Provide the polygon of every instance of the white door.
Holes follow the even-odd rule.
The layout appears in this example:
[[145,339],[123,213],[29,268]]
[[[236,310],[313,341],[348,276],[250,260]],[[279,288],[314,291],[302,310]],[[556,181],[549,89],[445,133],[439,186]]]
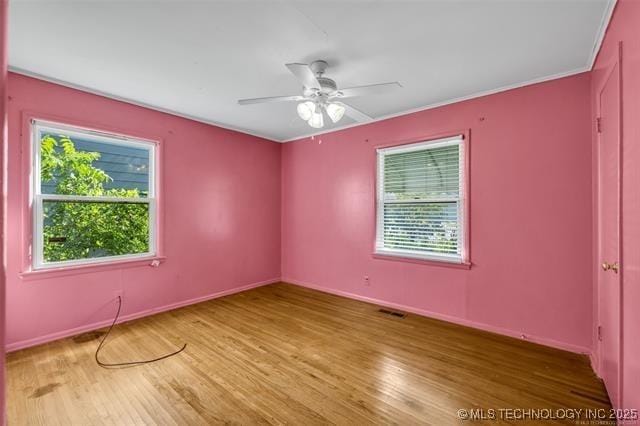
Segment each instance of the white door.
[[618,61],[609,74],[606,81],[599,94],[598,151],[599,155],[598,192],[599,220],[599,235],[598,248],[600,265],[598,279],[598,301],[600,373],[603,379],[614,408],[620,408],[620,374],[621,292],[620,247],[620,158],[621,138],[620,128],[621,106],[620,62]]

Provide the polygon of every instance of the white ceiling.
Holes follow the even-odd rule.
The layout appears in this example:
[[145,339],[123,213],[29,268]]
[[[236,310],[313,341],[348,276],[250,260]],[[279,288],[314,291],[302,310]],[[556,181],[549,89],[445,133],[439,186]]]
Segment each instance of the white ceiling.
[[[399,80],[403,88],[392,93],[351,99],[349,103],[377,119],[590,69],[615,0],[588,0],[338,1],[54,1],[11,0],[10,5],[10,69],[142,105],[280,141],[284,141],[312,134],[312,129],[295,115],[295,103],[238,106],[237,99],[301,93],[301,88],[283,64],[326,59],[330,65],[327,75],[343,87]],[[339,124],[342,128],[354,123],[345,117]]]

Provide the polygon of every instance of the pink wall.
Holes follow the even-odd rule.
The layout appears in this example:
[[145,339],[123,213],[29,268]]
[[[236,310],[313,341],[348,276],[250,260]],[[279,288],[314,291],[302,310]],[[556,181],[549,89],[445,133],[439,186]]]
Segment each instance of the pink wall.
[[[592,260],[590,74],[585,74],[531,86],[285,144],[282,153],[283,204],[282,263],[283,280],[357,298],[372,300],[423,314],[516,336],[524,334],[531,340],[580,352],[589,352],[592,345],[592,274],[589,266]],[[391,142],[407,140],[470,129],[470,234],[471,270],[372,257],[375,210],[375,146]],[[365,286],[364,275],[370,276],[370,286]]]
[[[640,408],[640,193],[637,186],[640,180],[640,96],[640,2],[631,0],[619,0],[592,73],[592,97],[594,101],[608,69],[615,62],[618,52],[618,42],[622,42],[622,169],[622,257],[621,261],[623,282],[622,287],[622,399],[621,408]],[[597,136],[593,127],[594,153]],[[595,121],[596,110],[594,105],[592,123]],[[599,264],[600,259],[595,258],[592,264]],[[595,172],[596,159],[594,159],[594,176]],[[597,305],[597,292],[594,299]]]
[[[280,145],[259,138],[203,124],[15,74],[9,73],[9,104],[7,290],[7,343],[10,350],[85,330],[109,320],[115,313],[114,297],[116,290],[124,290],[124,317],[129,318],[278,279],[280,274]],[[20,276],[24,253],[25,221],[29,216],[25,209],[28,187],[22,180],[27,171],[20,152],[21,145],[27,143],[28,132],[23,131],[27,114],[59,118],[70,123],[118,131],[135,136],[162,140],[162,188],[164,225],[161,229],[166,260],[158,269],[147,266],[94,270],[81,274],[55,275],[25,279]]]
[[[526,335],[529,340],[586,353],[593,347],[595,285],[589,265],[594,265],[592,190],[591,185],[597,160],[587,146],[594,137],[592,103],[604,75],[616,54],[618,41],[623,41],[623,368],[623,408],[640,408],[640,228],[640,193],[635,189],[640,179],[640,97],[640,1],[619,0],[593,72],[527,87],[286,144],[278,144],[10,73],[7,217],[7,348],[16,349],[104,325],[114,313],[113,297],[116,291],[124,290],[124,318],[132,318],[280,279],[287,281],[514,336]],[[158,269],[145,266],[93,269],[77,274],[22,278],[27,230],[25,164],[19,148],[26,143],[25,118],[31,114],[163,141],[164,262]],[[381,258],[372,257],[375,210],[375,146],[457,132],[470,132],[471,232],[471,269]],[[6,68],[6,1],[0,11],[0,129],[4,128]],[[4,332],[3,275],[0,265],[0,340]],[[3,386],[4,357],[0,357],[0,382]],[[0,385],[0,409],[4,399],[4,387]]]
[[5,335],[5,281],[4,258],[3,254],[4,246],[4,192],[3,188],[4,174],[4,150],[6,139],[7,124],[6,115],[7,58],[7,10],[8,2],[4,0],[0,0],[0,192],[2,195],[0,197],[0,343],[4,344],[0,350],[0,425],[5,425],[5,400],[4,396],[5,392],[4,367],[5,355],[4,345]]

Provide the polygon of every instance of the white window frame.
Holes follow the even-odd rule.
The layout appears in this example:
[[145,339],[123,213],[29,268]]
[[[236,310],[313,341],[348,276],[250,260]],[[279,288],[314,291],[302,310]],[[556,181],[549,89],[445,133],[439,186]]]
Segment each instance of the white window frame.
[[[467,176],[465,135],[458,135],[450,137],[382,148],[377,149],[376,212],[376,234],[374,254],[394,257],[462,264],[468,264],[468,241],[467,212],[466,208],[467,200]],[[459,227],[458,238],[459,255],[455,255],[430,252],[424,252],[385,247],[384,238],[384,208],[385,202],[384,195],[384,176],[385,156],[391,154],[406,153],[454,145],[459,145],[459,192],[457,197],[442,197],[417,200],[393,201],[397,203],[408,202],[413,203],[420,202],[425,203],[448,202],[454,201],[458,203],[458,223]]]
[[[31,140],[32,171],[31,186],[32,226],[31,264],[33,270],[57,269],[85,265],[100,265],[125,261],[152,258],[157,256],[157,187],[156,176],[157,142],[145,140],[107,132],[103,132],[80,127],[33,119],[31,123]],[[53,134],[63,134],[71,139],[75,137],[89,138],[93,141],[115,145],[146,149],[149,153],[149,181],[148,196],[135,198],[100,196],[86,196],[47,194],[42,194],[40,159],[41,131]],[[148,205],[149,219],[149,252],[52,262],[44,262],[43,206],[45,201],[107,202],[112,203],[140,203]]]

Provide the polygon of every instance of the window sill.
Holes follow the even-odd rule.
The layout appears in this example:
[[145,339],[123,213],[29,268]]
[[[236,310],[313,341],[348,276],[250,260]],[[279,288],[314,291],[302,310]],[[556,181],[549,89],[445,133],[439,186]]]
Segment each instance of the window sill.
[[460,263],[460,262],[444,260],[432,259],[415,257],[411,257],[401,254],[395,254],[379,252],[376,252],[371,255],[375,259],[390,261],[396,261],[426,265],[467,270],[471,269],[472,264],[469,262]]
[[158,261],[160,264],[166,262],[166,257],[162,256],[149,256],[151,257],[123,260],[118,260],[110,262],[78,265],[27,271],[23,272],[19,275],[22,280],[27,281],[40,279],[53,278],[64,276],[80,274],[97,272],[116,269],[130,268],[144,266],[153,266],[151,262]]

